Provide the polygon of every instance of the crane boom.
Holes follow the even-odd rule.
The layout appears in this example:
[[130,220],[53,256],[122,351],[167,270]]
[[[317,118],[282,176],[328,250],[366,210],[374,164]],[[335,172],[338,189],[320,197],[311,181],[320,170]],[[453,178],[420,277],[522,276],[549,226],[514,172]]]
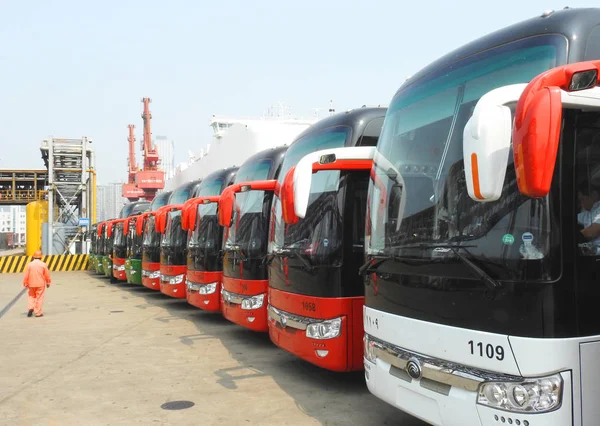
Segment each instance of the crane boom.
[[144,124],[143,145],[144,164],[143,171],[158,170],[159,158],[158,152],[156,146],[153,145],[151,138],[151,122],[152,116],[149,110],[149,104],[152,100],[149,98],[143,98],[142,100],[144,107],[142,115]]
[[135,126],[132,124],[128,125],[129,131],[129,135],[128,139],[129,145],[128,170],[128,184],[135,184],[135,176],[138,169],[135,158],[135,149],[134,145],[135,141],[134,130]]
[[152,142],[152,136],[150,123],[152,118],[149,108],[150,98],[142,98],[143,110],[142,117],[144,125],[142,145],[143,157],[143,165],[142,169],[137,171],[135,175],[135,183],[137,187],[143,191],[145,199],[149,201],[153,199],[157,191],[164,188],[164,172],[159,168],[160,160],[157,147]]

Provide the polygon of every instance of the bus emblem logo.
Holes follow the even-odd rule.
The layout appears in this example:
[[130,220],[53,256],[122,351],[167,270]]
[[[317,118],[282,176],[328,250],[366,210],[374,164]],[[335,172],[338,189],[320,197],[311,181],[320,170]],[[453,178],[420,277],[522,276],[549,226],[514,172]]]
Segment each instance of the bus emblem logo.
[[417,359],[413,358],[408,361],[408,362],[406,366],[406,370],[409,376],[414,379],[417,380],[421,378],[422,376],[422,371],[420,363]]

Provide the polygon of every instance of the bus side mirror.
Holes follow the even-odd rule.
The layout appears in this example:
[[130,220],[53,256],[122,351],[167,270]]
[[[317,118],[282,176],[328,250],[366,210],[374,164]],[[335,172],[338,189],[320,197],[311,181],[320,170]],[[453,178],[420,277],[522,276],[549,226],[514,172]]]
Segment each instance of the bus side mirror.
[[557,87],[545,87],[537,92],[530,100],[529,104],[525,106],[519,101],[521,109],[517,109],[518,118],[515,122],[513,132],[513,154],[518,187],[521,193],[528,197],[537,198],[546,196],[549,192],[557,156],[558,147],[560,139],[562,115],[561,90]]
[[143,232],[143,228],[144,222],[147,216],[148,215],[144,214],[140,216],[139,216],[135,223],[136,231],[136,235],[140,236]]
[[530,81],[519,100],[517,105],[513,130],[513,153],[518,186],[521,194],[533,198],[545,197],[549,193],[556,161],[562,126],[563,92],[571,92],[584,90],[592,88],[599,84],[600,61],[590,61],[571,64],[554,68],[539,75]]
[[195,223],[195,219],[197,208],[197,202],[195,198],[187,200],[184,204],[181,210],[181,225],[183,230],[187,231],[192,230]]
[[233,213],[233,208],[235,201],[236,185],[231,185],[223,190],[221,194],[220,199],[218,203],[218,217],[220,225],[226,227],[230,227],[231,225]]
[[506,105],[516,103],[527,84],[517,84],[502,87],[492,90],[480,98],[475,107],[472,115],[465,126],[463,133],[463,147],[464,169],[468,193],[470,198],[479,202],[489,202],[498,200],[501,195],[507,168],[511,143],[512,118],[510,108]]
[[167,209],[162,209],[156,214],[155,221],[155,227],[156,231],[162,234],[165,230],[166,224],[166,217],[169,210]]
[[343,170],[347,171],[354,170],[368,171],[372,169],[375,147],[343,147],[345,148],[328,149],[314,152],[306,155],[298,162],[295,168],[290,170],[286,176],[282,190],[282,211],[285,207],[286,214],[283,219],[289,224],[297,223],[298,218],[304,218],[308,207],[313,173],[323,170]]
[[296,167],[292,166],[288,171],[284,179],[283,184],[280,189],[279,194],[282,206],[282,216],[285,224],[296,224],[299,219],[295,212],[294,201],[294,174]]

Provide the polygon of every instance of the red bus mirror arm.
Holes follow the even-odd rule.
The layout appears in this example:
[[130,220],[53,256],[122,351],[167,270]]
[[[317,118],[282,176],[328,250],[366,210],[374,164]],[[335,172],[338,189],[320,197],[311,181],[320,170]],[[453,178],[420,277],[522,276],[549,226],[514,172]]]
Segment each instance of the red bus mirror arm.
[[348,147],[346,148],[331,149],[314,152],[303,157],[296,166],[291,168],[286,175],[280,196],[284,222],[288,224],[295,224],[299,219],[305,216],[308,204],[312,174],[322,171],[332,170],[347,171],[370,171],[373,165],[374,147]]
[[275,191],[277,184],[277,180],[264,180],[260,181],[252,181],[232,184],[224,190],[220,197],[218,210],[219,225],[230,228],[233,214],[233,209],[235,202],[235,194],[240,192],[257,191]]

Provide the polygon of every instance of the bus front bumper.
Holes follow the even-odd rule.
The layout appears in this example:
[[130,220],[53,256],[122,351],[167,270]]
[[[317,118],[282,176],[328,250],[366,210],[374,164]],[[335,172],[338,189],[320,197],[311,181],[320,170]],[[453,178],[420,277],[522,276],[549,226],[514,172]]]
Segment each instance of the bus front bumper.
[[267,300],[268,280],[244,280],[227,277],[223,277],[223,281],[221,291],[221,308],[223,316],[230,321],[237,324],[254,331],[261,332],[268,332],[267,309]]
[[221,289],[222,271],[215,272],[195,271],[188,270],[187,275],[186,294],[186,298],[189,304],[204,310],[212,312],[221,312]]
[[179,265],[175,266],[171,265],[160,265],[160,292],[173,298],[186,299],[186,279],[187,265]]
[[141,266],[141,259],[127,259],[125,266],[125,271],[128,283],[142,285]]
[[142,277],[142,284],[148,288],[156,291],[160,291],[160,263],[156,262],[142,262],[142,269],[141,273]]
[[126,279],[125,265],[126,259],[124,258],[115,258],[113,261],[113,266],[112,271],[113,277],[120,281],[125,281]]

